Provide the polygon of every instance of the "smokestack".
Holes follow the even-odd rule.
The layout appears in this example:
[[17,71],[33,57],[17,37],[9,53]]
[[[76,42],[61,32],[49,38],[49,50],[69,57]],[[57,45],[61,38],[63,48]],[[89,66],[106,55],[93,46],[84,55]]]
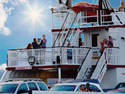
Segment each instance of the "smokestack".
[[124,6],[124,0],[121,0],[121,6]]

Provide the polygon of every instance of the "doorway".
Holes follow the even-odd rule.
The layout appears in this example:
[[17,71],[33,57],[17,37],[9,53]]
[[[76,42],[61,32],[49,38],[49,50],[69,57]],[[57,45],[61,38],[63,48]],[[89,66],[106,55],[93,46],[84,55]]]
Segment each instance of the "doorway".
[[92,47],[99,47],[99,34],[92,34]]

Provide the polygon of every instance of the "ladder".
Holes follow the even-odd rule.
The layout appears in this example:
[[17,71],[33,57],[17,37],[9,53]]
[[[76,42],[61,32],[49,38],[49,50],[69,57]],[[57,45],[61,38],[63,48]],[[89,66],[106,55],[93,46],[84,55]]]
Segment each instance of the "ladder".
[[79,13],[76,13],[73,18],[71,22],[72,22],[70,25],[70,26],[65,34],[65,35],[62,39],[61,46],[65,46],[66,45],[66,41],[71,39],[70,38],[70,37],[72,33],[74,30],[72,30],[72,26],[73,27],[76,22],[77,24],[77,18]]
[[[66,16],[65,17],[65,18],[61,27],[61,32],[60,30],[53,44],[53,47],[58,46],[64,46],[68,44],[66,44],[67,40],[71,40],[69,41],[73,40],[71,41],[77,40],[79,33],[75,31],[77,30],[73,29],[74,28],[79,26],[80,18],[77,16],[81,14],[79,13],[72,13],[74,12],[70,13],[68,12]],[[75,35],[75,39],[74,37]]]
[[[66,23],[67,19],[68,19],[69,13],[68,11],[67,15],[66,15],[61,27],[61,29],[67,28],[65,27]],[[56,46],[57,41],[60,39],[61,35],[61,31],[60,30],[53,44],[53,47]]]
[[[76,18],[77,18],[76,15],[78,14],[74,13],[70,13],[68,12],[64,19],[63,23],[61,27],[61,32],[60,30],[53,44],[53,48],[55,46],[61,46],[62,42],[67,35],[68,31],[70,31],[70,29],[73,25]],[[70,27],[70,28],[69,29],[69,27]]]

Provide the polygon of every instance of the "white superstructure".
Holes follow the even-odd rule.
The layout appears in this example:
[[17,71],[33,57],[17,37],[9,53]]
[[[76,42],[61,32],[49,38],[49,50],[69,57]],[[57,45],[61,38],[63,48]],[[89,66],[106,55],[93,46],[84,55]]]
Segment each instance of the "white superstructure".
[[[58,21],[62,22],[60,26],[62,27],[58,28],[56,28],[53,24],[52,33],[52,43],[53,43],[52,47],[44,49],[45,48],[39,49],[12,49],[8,50],[8,55],[7,70],[4,75],[2,79],[3,81],[15,78],[39,78],[43,79],[47,82],[49,78],[55,79],[59,78],[58,83],[62,80],[70,78],[71,79],[98,79],[101,84],[103,88],[112,88],[117,84],[122,81],[122,82],[125,81],[125,62],[124,64],[125,58],[125,13],[120,7],[121,11],[106,10],[104,9],[100,10],[100,15],[98,10],[99,6],[94,4],[90,4],[83,2],[81,2],[69,7],[65,6],[65,4],[61,3],[61,5],[57,3],[57,8],[52,8],[52,13],[56,15],[60,20]],[[107,41],[110,35],[112,37],[114,46],[109,48],[110,47],[105,48],[102,54],[100,52],[101,46],[101,42],[106,39]],[[80,40],[81,37],[81,45],[79,44]],[[34,62],[31,66],[30,62]],[[31,59],[31,61],[28,60]],[[54,23],[57,24],[59,23]]]

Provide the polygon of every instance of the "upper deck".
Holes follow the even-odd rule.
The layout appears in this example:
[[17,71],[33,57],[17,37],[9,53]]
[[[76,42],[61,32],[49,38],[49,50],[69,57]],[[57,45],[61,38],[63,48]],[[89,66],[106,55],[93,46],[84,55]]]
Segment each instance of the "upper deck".
[[[90,59],[92,59],[92,61],[87,63],[92,63],[90,64],[95,65],[97,60],[98,60],[101,54],[100,53],[100,48],[89,48],[89,47],[73,48],[61,47],[63,48],[56,47],[58,48],[54,48],[36,49],[13,49],[8,51],[7,62],[7,70],[19,70],[36,69],[50,69],[59,67],[64,68],[77,68],[83,63],[86,58],[89,52],[91,55]],[[119,48],[107,48],[107,54],[109,65],[118,65],[118,58],[119,58],[117,53],[119,52]],[[90,51],[91,50],[93,51]]]
[[[52,32],[58,32],[62,31],[60,32],[64,31],[75,30],[81,29],[79,30],[85,30],[95,28],[112,28],[121,27],[125,27],[124,24],[125,26],[125,22],[124,15],[125,17],[125,12],[113,12],[110,14],[102,14],[101,17],[101,21],[99,25],[98,21],[99,17],[97,13],[99,12],[96,9],[95,13],[96,11],[96,15],[85,15],[84,12],[75,13],[73,12],[69,12],[65,13],[61,22],[63,22],[60,25],[60,27],[55,25],[53,25]],[[74,18],[75,20],[73,23]],[[77,13],[77,17],[76,15]]]

